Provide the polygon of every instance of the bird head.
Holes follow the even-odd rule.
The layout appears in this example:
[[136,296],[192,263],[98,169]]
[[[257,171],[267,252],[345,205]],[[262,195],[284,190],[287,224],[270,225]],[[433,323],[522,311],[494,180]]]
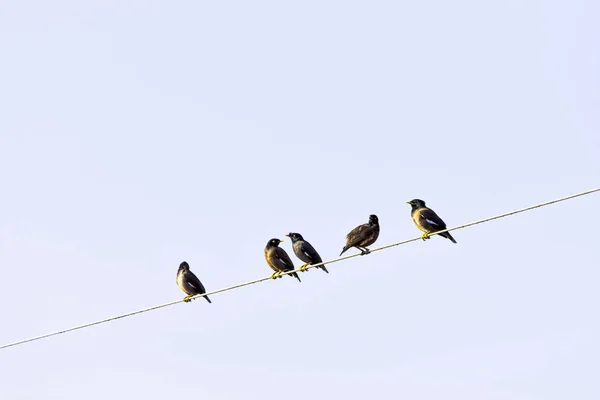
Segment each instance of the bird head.
[[373,214],[369,216],[369,224],[373,226],[374,225],[378,225],[378,217],[375,215]]
[[424,201],[419,199],[414,199],[412,200],[407,202],[407,204],[411,205],[411,206],[413,210],[419,208],[424,207],[426,206]]
[[189,270],[189,264],[185,261],[184,261],[180,264],[179,269],[182,270]]
[[285,235],[289,237],[293,243],[300,240],[300,241],[304,239],[303,238],[302,235],[298,233],[291,232]]
[[278,247],[279,243],[283,242],[282,241],[282,240],[275,238],[272,239],[268,241],[270,242],[267,243],[267,247]]

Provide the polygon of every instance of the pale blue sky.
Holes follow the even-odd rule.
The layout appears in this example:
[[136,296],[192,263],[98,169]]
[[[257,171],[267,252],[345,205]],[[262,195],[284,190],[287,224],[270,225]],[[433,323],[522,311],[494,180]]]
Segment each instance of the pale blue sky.
[[[0,344],[182,298],[174,280],[179,262],[187,260],[209,291],[270,274],[262,253],[268,239],[300,231],[327,260],[340,254],[346,232],[376,213],[382,225],[378,246],[418,235],[404,201],[422,197],[451,226],[600,186],[600,4],[596,1],[510,1],[409,1],[211,1],[16,1],[0,3],[0,267]],[[287,278],[213,296],[213,305],[202,300],[0,351],[0,399],[105,399],[109,398],[300,399],[598,399],[600,392],[599,246],[596,232],[600,195],[593,195],[455,233],[456,245],[438,237],[330,266],[330,275],[315,270],[302,275],[302,284]]]

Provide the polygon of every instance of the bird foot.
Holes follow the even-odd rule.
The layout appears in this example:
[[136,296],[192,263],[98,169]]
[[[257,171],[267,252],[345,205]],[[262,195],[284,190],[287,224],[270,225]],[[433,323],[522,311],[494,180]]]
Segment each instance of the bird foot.
[[189,295],[185,297],[184,297],[183,301],[186,302],[191,302],[191,297],[193,297],[193,295]]
[[309,264],[307,263],[303,265],[298,268],[298,270],[302,272],[306,272]]
[[421,236],[422,240],[426,240],[431,238],[430,237],[429,233],[425,233]]
[[361,250],[361,255],[366,255],[370,254],[370,250],[366,248],[363,250]]
[[271,275],[272,280],[273,279],[281,278],[282,276],[282,271],[279,271],[274,273]]

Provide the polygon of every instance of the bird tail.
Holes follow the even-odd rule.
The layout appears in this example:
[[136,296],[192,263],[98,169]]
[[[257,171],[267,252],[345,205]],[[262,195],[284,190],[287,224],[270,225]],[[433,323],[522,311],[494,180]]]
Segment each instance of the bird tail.
[[321,268],[322,269],[327,273],[328,273],[330,272],[326,269],[325,265],[320,265],[322,266],[318,266],[317,268]]
[[296,280],[297,278],[300,283],[301,281],[298,275],[296,274],[298,273],[293,272],[295,273],[291,273],[290,275],[296,278]]
[[340,254],[340,256],[343,256],[341,255],[349,249],[349,247],[347,246],[345,246]]
[[450,232],[444,232],[439,235],[450,240],[454,243],[456,244],[457,243],[455,239],[451,236]]
[[206,296],[202,296],[210,303],[212,303],[212,302],[209,298],[209,297],[205,295]]

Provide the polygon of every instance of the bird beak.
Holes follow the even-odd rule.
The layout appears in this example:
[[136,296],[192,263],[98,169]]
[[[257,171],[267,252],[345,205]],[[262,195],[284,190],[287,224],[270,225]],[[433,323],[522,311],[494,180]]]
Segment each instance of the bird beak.
[[280,242],[284,242],[285,241],[280,239]]
[[289,237],[289,234],[285,234],[285,236]]
[[411,202],[409,201],[407,201],[406,204],[411,204]]

